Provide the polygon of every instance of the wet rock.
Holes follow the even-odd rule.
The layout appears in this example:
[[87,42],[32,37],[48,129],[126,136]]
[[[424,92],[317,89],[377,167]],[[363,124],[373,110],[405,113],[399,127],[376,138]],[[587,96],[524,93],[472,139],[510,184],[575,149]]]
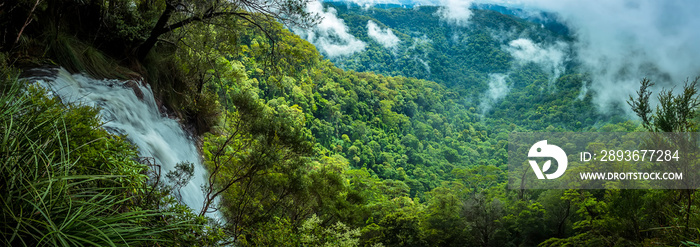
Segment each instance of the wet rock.
[[139,100],[143,100],[144,96],[144,95],[140,88],[138,83],[132,80],[130,80],[123,84],[123,85],[128,88],[130,88],[132,89]]
[[43,66],[45,67],[32,68],[24,70],[22,70],[20,74],[20,78],[43,78],[52,80],[56,78],[58,71],[59,67],[55,66]]

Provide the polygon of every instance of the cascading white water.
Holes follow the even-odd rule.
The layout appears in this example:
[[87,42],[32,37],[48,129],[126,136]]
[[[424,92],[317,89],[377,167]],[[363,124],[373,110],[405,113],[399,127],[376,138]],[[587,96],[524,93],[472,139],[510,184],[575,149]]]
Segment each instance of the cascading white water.
[[[153,157],[157,164],[161,165],[163,177],[168,171],[175,170],[176,163],[185,162],[194,163],[194,175],[188,184],[180,189],[181,201],[191,208],[197,213],[201,211],[204,201],[202,186],[206,184],[207,178],[207,173],[202,164],[201,159],[193,141],[180,126],[177,121],[164,116],[159,111],[151,90],[148,85],[144,86],[137,82],[131,81],[109,80],[97,80],[81,74],[71,74],[63,68],[58,68],[55,78],[41,77],[32,78],[41,85],[49,88],[65,103],[79,103],[101,108],[100,113],[106,130],[115,134],[123,134],[127,135],[128,140],[138,146],[141,156]],[[220,218],[214,213],[206,214],[213,218]]]

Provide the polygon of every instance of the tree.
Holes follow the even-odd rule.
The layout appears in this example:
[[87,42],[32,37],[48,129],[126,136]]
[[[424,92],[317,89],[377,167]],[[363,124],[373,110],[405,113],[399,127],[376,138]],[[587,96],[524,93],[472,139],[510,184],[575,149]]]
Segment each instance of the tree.
[[503,203],[497,198],[490,199],[482,193],[479,193],[464,201],[462,207],[462,217],[469,221],[471,232],[475,242],[480,246],[493,246],[494,235],[497,229],[501,227],[498,220],[503,216]]
[[639,91],[637,91],[637,98],[630,97],[627,102],[635,113],[641,118],[643,126],[651,131],[660,132],[689,132],[696,131],[697,127],[694,123],[698,108],[700,105],[700,96],[698,93],[697,85],[700,77],[696,77],[694,81],[690,83],[686,80],[683,91],[680,95],[674,95],[672,90],[663,90],[658,96],[659,104],[656,108],[656,111],[652,111],[649,100],[652,93],[649,89],[655,84],[646,78],[642,79]]
[[167,180],[172,184],[172,189],[177,192],[178,197],[181,198],[181,194],[180,189],[188,183],[192,178],[194,174],[194,164],[189,162],[182,162],[176,164],[175,170],[167,171],[166,176]]
[[[700,77],[696,77],[692,82],[685,81],[682,93],[678,95],[673,95],[673,89],[669,90],[662,90],[657,97],[659,103],[655,110],[651,109],[649,99],[652,92],[648,89],[655,84],[645,77],[641,82],[640,88],[637,92],[637,98],[630,97],[627,103],[631,106],[633,110],[642,120],[642,125],[647,129],[654,132],[676,132],[672,141],[661,138],[653,140],[656,146],[663,147],[670,147],[674,146],[682,148],[683,154],[691,154],[691,157],[684,157],[681,167],[673,167],[688,173],[696,170],[694,166],[697,156],[693,155],[697,152],[697,135],[693,134],[686,134],[683,132],[697,132],[698,128],[697,124],[698,110],[700,106],[700,95],[697,88]],[[678,191],[686,198],[685,212],[685,229],[689,229],[693,196],[696,190],[694,189],[688,189]],[[691,182],[689,188],[696,188],[697,184]]]
[[463,207],[463,199],[460,193],[467,190],[464,185],[458,182],[449,183],[445,182],[441,187],[438,187],[427,193],[431,197],[426,202],[427,205],[424,211],[423,223],[427,240],[429,238],[432,246],[462,246],[471,239],[468,238],[469,230],[469,223],[460,214]]
[[195,22],[205,23],[215,25],[226,25],[226,23],[220,21],[230,17],[234,17],[242,19],[254,25],[266,34],[269,39],[273,40],[269,33],[263,27],[263,23],[279,21],[288,25],[307,27],[314,25],[319,18],[317,14],[311,14],[305,10],[305,6],[311,0],[275,0],[269,1],[247,0],[238,1],[216,0],[194,1],[196,0],[166,0],[164,9],[145,41],[137,48],[136,55],[139,60],[143,61],[152,48],[156,45],[162,35],[166,34]]

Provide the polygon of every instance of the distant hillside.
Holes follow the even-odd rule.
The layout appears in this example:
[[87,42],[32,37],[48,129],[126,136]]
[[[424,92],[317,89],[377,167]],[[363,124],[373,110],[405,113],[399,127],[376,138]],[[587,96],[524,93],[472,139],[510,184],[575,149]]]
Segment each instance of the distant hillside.
[[[465,87],[478,86],[488,73],[505,73],[511,68],[514,61],[513,56],[502,48],[508,46],[508,42],[520,38],[528,39],[542,46],[549,46],[558,41],[566,41],[571,39],[547,29],[538,24],[492,10],[475,9],[467,26],[454,25],[441,20],[438,14],[438,7],[428,6],[413,8],[391,8],[387,9],[377,8],[366,9],[342,3],[329,3],[327,6],[337,9],[338,17],[344,20],[351,34],[367,44],[364,51],[345,56],[329,57],[338,67],[359,71],[372,71],[388,75],[400,75],[431,80],[449,85],[461,85]],[[372,21],[381,29],[390,29],[400,41],[396,46],[388,49],[368,35],[368,21]]]
[[[314,43],[323,55],[340,68],[362,72],[373,72],[384,75],[412,77],[438,82],[461,96],[466,107],[475,107],[476,111],[489,117],[485,120],[500,123],[513,123],[525,125],[535,130],[553,126],[572,130],[613,121],[608,117],[600,115],[591,104],[586,84],[590,81],[585,74],[580,74],[571,45],[573,40],[565,26],[555,21],[556,17],[546,13],[528,16],[526,20],[516,16],[527,16],[523,11],[495,5],[479,5],[478,9],[471,9],[471,16],[467,22],[458,23],[442,18],[440,8],[435,6],[403,7],[396,5],[382,5],[368,8],[345,2],[324,3],[326,13],[335,14],[339,20],[335,25],[345,25],[350,38],[332,33],[338,30],[295,31],[301,36]],[[364,44],[360,50],[357,44]]]

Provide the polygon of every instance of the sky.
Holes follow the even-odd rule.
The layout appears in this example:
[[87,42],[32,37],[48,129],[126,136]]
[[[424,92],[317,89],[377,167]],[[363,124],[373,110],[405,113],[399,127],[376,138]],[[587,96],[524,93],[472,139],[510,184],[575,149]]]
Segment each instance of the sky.
[[[455,25],[468,26],[472,4],[488,3],[524,9],[522,13],[536,15],[542,11],[556,14],[560,22],[568,26],[576,39],[571,48],[577,54],[576,58],[593,78],[581,89],[590,93],[594,92],[594,99],[600,109],[607,109],[614,105],[625,105],[626,96],[633,94],[638,89],[640,80],[645,77],[652,79],[657,85],[653,90],[658,93],[661,87],[668,88],[675,86],[678,92],[687,78],[691,80],[700,75],[700,13],[700,1],[690,0],[683,1],[669,0],[518,0],[348,0],[362,6],[368,7],[375,4],[386,3],[417,5],[438,5],[443,7],[437,13],[444,22]],[[314,36],[317,40],[307,38],[329,56],[340,56],[363,50],[365,44],[348,34],[341,20],[334,16],[334,11],[330,9],[322,12],[333,25],[321,25],[326,29],[325,34],[338,33],[333,40],[340,41],[338,46],[329,41],[324,42],[323,35]],[[562,55],[554,50],[534,44],[526,40],[514,41],[510,44],[511,53],[537,52],[539,61],[559,61]],[[391,40],[390,29],[379,30],[374,28],[375,34],[381,34]],[[381,39],[376,39],[379,43],[391,45],[394,41],[382,43]],[[557,74],[557,66],[549,68]],[[314,7],[319,10],[320,3]],[[367,24],[377,28],[376,24]]]

